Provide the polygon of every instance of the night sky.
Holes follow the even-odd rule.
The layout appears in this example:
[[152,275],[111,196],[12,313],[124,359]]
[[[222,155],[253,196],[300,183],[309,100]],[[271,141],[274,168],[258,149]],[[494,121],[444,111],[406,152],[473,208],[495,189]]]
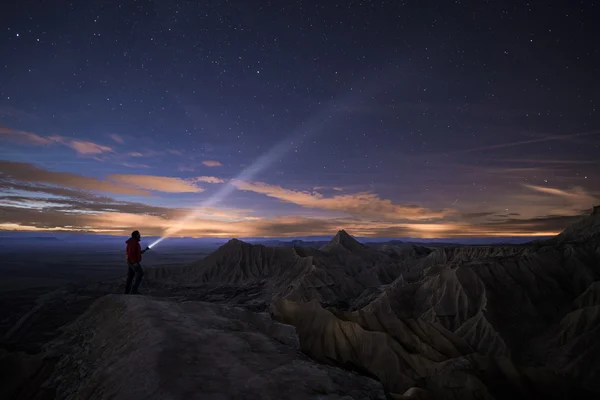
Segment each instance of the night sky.
[[127,234],[135,227],[147,235],[159,235],[185,217],[174,234],[183,236],[268,237],[334,234],[341,227],[358,236],[389,237],[525,236],[554,234],[600,201],[600,7],[591,1],[176,1],[5,1],[0,6],[0,230],[59,230]]

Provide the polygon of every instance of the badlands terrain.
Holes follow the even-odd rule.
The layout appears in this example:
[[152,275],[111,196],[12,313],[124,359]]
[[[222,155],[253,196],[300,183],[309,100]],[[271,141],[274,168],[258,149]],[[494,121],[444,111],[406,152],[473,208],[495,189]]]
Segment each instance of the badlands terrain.
[[520,398],[537,399],[600,398],[600,207],[555,237],[522,245],[434,246],[395,242],[363,244],[341,230],[332,240],[315,246],[291,245],[272,247],[233,239],[198,261],[147,266],[142,296],[123,296],[123,279],[99,279],[52,285],[52,289],[3,290],[0,360],[0,398],[25,399],[491,399]]

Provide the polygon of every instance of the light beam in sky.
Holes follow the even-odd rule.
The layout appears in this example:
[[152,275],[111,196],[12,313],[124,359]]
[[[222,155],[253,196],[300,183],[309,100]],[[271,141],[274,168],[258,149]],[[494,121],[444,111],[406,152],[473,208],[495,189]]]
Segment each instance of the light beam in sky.
[[[257,159],[246,169],[241,172],[234,180],[242,181],[251,179],[270,165],[276,160],[287,152],[293,145],[293,140],[288,139],[279,143]],[[234,191],[237,188],[229,181],[213,195],[199,205],[198,208],[210,207],[218,203]],[[195,218],[195,213],[192,212],[167,229],[162,237],[161,237],[148,246],[150,248],[154,247],[165,239],[172,236],[182,230],[188,222]]]
[[[300,138],[305,139],[322,131],[325,126],[333,120],[332,113],[328,112],[322,112],[310,120],[306,127],[302,127],[292,134],[286,139],[281,141],[253,162],[249,167],[244,170],[233,179],[229,181],[213,195],[200,204],[197,208],[211,207],[218,203],[230,194],[236,189],[232,182],[250,180],[268,167],[290,150]],[[192,212],[167,229],[163,235],[148,246],[150,248],[155,246],[167,238],[172,236],[184,229],[186,223],[187,223],[195,218],[195,213]],[[325,111],[330,111],[329,106]]]
[[[388,87],[389,83],[388,77],[394,76],[391,72],[377,77],[377,82],[371,82],[370,87],[363,88],[355,87],[345,98],[338,102],[332,101],[291,134],[285,139],[281,141],[253,162],[249,167],[244,170],[233,179],[229,181],[213,195],[200,204],[196,209],[214,206],[237,189],[232,182],[250,180],[271,165],[289,151],[301,139],[305,140],[324,131],[324,128],[335,120],[334,116],[340,116],[346,108],[361,104],[362,99],[367,98],[375,93]],[[186,224],[195,218],[195,212],[192,212],[165,230],[163,235],[148,246],[150,248],[154,247],[167,238],[171,237],[184,229]],[[340,104],[343,106],[340,111]]]

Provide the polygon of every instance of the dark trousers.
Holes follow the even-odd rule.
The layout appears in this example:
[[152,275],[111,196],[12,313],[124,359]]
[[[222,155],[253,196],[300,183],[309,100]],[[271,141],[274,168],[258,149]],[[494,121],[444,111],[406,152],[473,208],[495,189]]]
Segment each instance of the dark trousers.
[[[137,293],[144,273],[142,267],[140,263],[132,263],[128,262],[128,272],[127,276],[125,292],[126,294],[133,293]],[[135,276],[135,282],[133,280]]]

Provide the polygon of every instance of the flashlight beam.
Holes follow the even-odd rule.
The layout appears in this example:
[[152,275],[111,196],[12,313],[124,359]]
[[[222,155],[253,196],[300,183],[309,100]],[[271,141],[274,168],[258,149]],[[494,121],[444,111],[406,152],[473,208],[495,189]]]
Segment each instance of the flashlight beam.
[[[289,151],[293,147],[295,143],[301,139],[306,140],[315,135],[323,132],[325,128],[335,120],[334,116],[340,116],[340,104],[351,106],[353,103],[360,104],[362,99],[388,87],[388,82],[384,79],[369,89],[363,90],[357,90],[350,93],[341,102],[336,104],[333,100],[305,123],[285,139],[281,141],[253,162],[248,168],[244,170],[233,179],[229,181],[214,194],[199,205],[196,209],[213,206],[221,201],[237,189],[232,182],[250,180],[264,170]],[[167,229],[161,237],[148,246],[151,248],[157,245],[167,238],[172,236],[183,230],[186,224],[195,218],[195,212],[192,212]],[[395,75],[398,71],[392,71]]]

